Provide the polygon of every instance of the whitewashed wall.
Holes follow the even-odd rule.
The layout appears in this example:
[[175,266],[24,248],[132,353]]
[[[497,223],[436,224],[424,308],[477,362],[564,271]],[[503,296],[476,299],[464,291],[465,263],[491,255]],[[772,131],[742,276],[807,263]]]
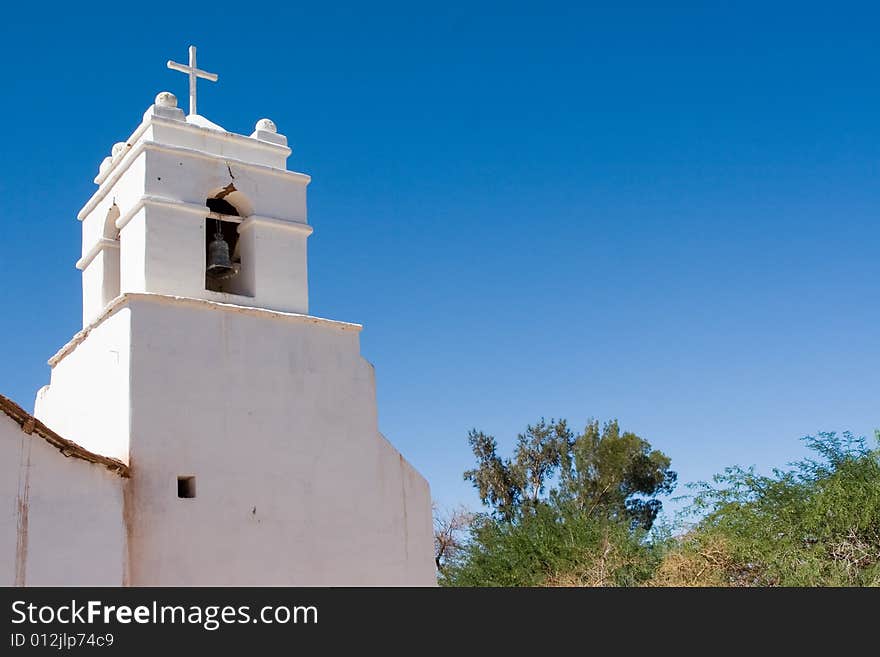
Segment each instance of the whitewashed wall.
[[[373,369],[359,354],[358,326],[249,309],[236,309],[203,302],[144,296],[130,300],[132,333],[131,494],[132,584],[142,585],[431,585],[435,582],[432,547],[430,495],[427,483],[378,432]],[[196,499],[177,498],[177,476],[196,476]]]
[[37,395],[34,415],[61,436],[76,443],[93,452],[128,463],[129,453],[129,406],[130,311],[125,306],[118,306],[94,326],[79,334],[56,355],[57,362],[53,361],[49,385],[42,388]]
[[103,465],[64,455],[38,435],[24,433],[18,423],[0,412],[0,550],[0,586],[23,584],[30,586],[118,586],[123,584],[127,557],[123,511],[123,479]]

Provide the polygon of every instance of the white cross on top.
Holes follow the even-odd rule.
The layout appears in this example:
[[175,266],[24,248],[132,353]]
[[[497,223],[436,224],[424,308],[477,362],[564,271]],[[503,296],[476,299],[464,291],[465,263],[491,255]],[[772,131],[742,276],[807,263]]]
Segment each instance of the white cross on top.
[[189,48],[189,66],[180,64],[168,59],[167,68],[188,74],[189,80],[189,114],[193,115],[197,114],[197,106],[196,89],[197,79],[201,78],[216,82],[219,79],[217,74],[211,73],[198,69],[196,65],[196,47],[192,45]]

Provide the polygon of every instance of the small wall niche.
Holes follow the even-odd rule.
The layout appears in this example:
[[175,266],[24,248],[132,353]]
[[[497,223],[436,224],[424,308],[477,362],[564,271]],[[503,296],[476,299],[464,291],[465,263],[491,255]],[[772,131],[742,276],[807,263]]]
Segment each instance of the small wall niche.
[[187,499],[196,498],[196,480],[195,476],[189,475],[184,475],[182,476],[178,476],[177,481],[177,494],[178,498]]

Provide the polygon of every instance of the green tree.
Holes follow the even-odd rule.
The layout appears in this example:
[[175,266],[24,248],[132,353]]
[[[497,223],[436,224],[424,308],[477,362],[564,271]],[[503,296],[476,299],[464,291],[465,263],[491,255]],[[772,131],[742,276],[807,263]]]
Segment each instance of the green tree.
[[646,532],[640,528],[632,529],[625,523],[597,519],[575,511],[572,507],[555,507],[544,503],[514,521],[509,521],[487,514],[478,517],[472,527],[470,540],[456,561],[448,565],[440,584],[452,586],[636,586],[651,578],[663,557],[662,542],[646,540]]
[[472,482],[490,512],[476,516],[471,526],[470,538],[453,561],[445,565],[441,584],[462,586],[567,585],[634,585],[650,579],[661,559],[664,541],[648,540],[648,534],[662,505],[656,497],[672,491],[677,477],[670,469],[670,459],[633,433],[620,431],[617,421],[607,422],[600,430],[598,422],[590,421],[582,433],[575,435],[564,420],[541,420],[518,435],[512,457],[499,457],[496,438],[474,429],[467,436],[477,461],[476,467],[464,473],[465,479]]
[[502,459],[498,456],[495,438],[475,429],[469,433],[468,439],[477,460],[477,467],[464,473],[465,479],[471,481],[477,489],[481,500],[500,520],[511,521],[542,504],[570,505],[573,509],[592,517],[625,520],[649,530],[662,506],[656,496],[672,492],[677,474],[671,470],[669,457],[657,450],[652,450],[648,442],[631,432],[621,432],[617,421],[608,422],[600,429],[597,421],[589,422],[582,433],[575,436],[564,420],[547,422],[543,418],[518,436],[513,458]]
[[842,434],[826,433],[803,438],[815,456],[795,463],[768,476],[757,475],[753,469],[732,466],[708,482],[698,483],[690,512],[700,518],[692,531],[681,539],[679,549],[671,552],[659,573],[658,585],[674,584],[756,586],[837,586],[880,585],[880,451],[868,448],[866,441],[847,432]]
[[617,421],[607,422],[600,432],[598,421],[591,421],[584,431],[571,442],[568,449],[561,452],[561,485],[557,494],[559,498],[571,502],[575,508],[594,516],[605,517],[614,520],[625,520],[649,530],[662,507],[658,495],[672,493],[678,477],[670,468],[671,459],[659,450],[653,450],[648,442],[631,432],[621,432]]
[[572,435],[564,420],[547,422],[542,418],[537,424],[527,426],[526,431],[518,436],[514,459],[503,459],[498,456],[495,438],[475,429],[469,432],[468,439],[477,461],[477,468],[464,472],[464,478],[472,482],[478,490],[481,501],[503,519],[509,521],[518,516],[524,507],[534,508],[540,500],[548,480],[560,466],[561,451],[568,451]]

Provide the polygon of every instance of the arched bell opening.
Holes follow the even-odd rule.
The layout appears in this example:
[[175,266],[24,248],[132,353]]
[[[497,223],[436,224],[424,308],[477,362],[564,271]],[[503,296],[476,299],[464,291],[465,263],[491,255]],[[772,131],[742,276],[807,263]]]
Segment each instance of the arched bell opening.
[[205,221],[205,288],[210,291],[242,294],[241,286],[236,279],[240,274],[242,262],[238,228],[242,218],[238,208],[225,198],[228,194],[222,192],[205,200],[209,213]]
[[108,210],[106,214],[102,231],[102,237],[111,240],[119,240],[120,232],[116,226],[116,222],[120,217],[120,210],[115,201]]
[[102,230],[103,247],[101,252],[102,266],[101,305],[105,307],[120,294],[120,231],[115,225],[120,216],[120,210],[115,201],[107,211]]

